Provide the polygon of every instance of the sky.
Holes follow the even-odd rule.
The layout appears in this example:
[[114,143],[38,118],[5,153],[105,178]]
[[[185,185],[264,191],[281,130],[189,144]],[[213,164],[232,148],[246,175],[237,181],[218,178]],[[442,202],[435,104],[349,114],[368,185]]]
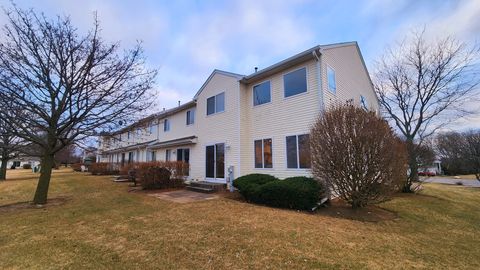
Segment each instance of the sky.
[[[387,47],[400,41],[411,31],[425,28],[431,37],[441,37],[450,34],[461,40],[468,42],[480,41],[480,0],[367,0],[363,1],[297,0],[290,1],[270,0],[192,1],[106,0],[102,1],[86,0],[16,0],[15,4],[22,8],[32,8],[49,16],[68,15],[81,32],[92,28],[94,11],[98,13],[104,39],[113,42],[120,41],[123,48],[131,48],[138,41],[142,42],[148,66],[159,70],[155,89],[158,94],[157,104],[152,112],[190,101],[214,68],[247,75],[253,72],[255,67],[264,68],[316,45],[357,40],[369,70]],[[460,120],[456,125],[464,128],[480,128],[480,116]],[[11,7],[11,1],[0,0],[0,5],[5,8]],[[0,14],[0,26],[6,23],[5,14]]]

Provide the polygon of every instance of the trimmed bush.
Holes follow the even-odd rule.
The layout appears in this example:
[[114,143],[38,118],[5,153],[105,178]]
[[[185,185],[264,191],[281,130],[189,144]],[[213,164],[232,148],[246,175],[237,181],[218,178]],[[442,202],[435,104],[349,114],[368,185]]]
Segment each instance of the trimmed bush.
[[81,169],[82,163],[75,163],[71,165],[71,167],[74,171],[79,172],[81,172]]
[[32,169],[32,168],[31,164],[23,164],[22,168],[23,166],[23,169]]
[[184,187],[184,182],[183,175],[186,163],[180,162],[150,162],[148,163],[138,163],[135,169],[135,175],[136,179],[141,185],[145,189],[158,189],[175,188],[179,188]]
[[100,162],[96,163],[92,163],[89,167],[89,171],[94,175],[115,175],[119,173],[118,169],[115,169],[115,168],[114,164],[103,162]]
[[262,204],[274,207],[303,210],[310,210],[315,207],[325,193],[326,190],[324,186],[312,178],[306,177],[292,177],[284,180],[280,180],[271,175],[261,174],[250,174],[237,178],[232,184],[238,189],[240,193],[247,201],[255,203]]
[[279,181],[276,177],[266,174],[249,174],[238,178],[233,181],[233,186],[238,189],[240,193],[247,201],[256,202],[258,198],[257,194],[260,186],[274,181]]
[[284,208],[303,210],[310,210],[314,208],[320,200],[324,190],[319,183],[312,178],[306,177],[291,177],[283,180],[273,181],[260,186],[258,196],[259,194],[259,203],[275,207]]

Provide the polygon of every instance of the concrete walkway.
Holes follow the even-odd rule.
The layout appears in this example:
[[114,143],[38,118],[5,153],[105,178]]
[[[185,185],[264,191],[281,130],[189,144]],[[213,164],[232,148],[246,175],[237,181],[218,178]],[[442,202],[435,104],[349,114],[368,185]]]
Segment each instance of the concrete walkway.
[[151,196],[169,201],[179,203],[186,203],[202,201],[215,199],[218,198],[218,195],[201,193],[185,190],[177,190],[175,191],[171,191],[156,193],[148,194],[148,196]]
[[462,182],[463,186],[472,187],[480,187],[480,181],[473,179],[456,179],[452,177],[439,177],[435,176],[433,177],[424,177],[423,179],[419,179],[423,182],[428,183],[437,183],[446,184],[457,185],[458,182]]

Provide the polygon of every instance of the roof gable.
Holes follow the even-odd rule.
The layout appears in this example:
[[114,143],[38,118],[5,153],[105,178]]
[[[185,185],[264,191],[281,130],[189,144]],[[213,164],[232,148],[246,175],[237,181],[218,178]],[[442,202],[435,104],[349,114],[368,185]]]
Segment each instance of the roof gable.
[[200,94],[212,79],[216,74],[220,74],[226,76],[232,77],[233,78],[237,78],[235,79],[240,80],[245,76],[243,75],[234,73],[215,69],[210,75],[197,92],[194,97],[193,100],[196,100]]

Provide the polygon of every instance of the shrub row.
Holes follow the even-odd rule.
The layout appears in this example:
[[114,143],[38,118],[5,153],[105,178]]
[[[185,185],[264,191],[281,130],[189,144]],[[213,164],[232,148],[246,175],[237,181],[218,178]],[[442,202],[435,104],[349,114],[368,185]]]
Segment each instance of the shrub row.
[[119,174],[119,169],[117,165],[115,164],[104,162],[96,162],[98,163],[94,163],[90,164],[88,168],[91,173],[95,175],[115,175]]
[[247,201],[255,203],[267,205],[275,207],[302,210],[310,210],[317,206],[317,204],[320,200],[325,192],[325,187],[317,181],[312,178],[306,177],[292,177],[281,180],[278,179],[273,176],[264,174],[250,174],[237,178],[232,184],[238,189],[240,193]]
[[150,162],[148,163],[139,163],[133,171],[134,176],[141,185],[143,189],[158,189],[175,188],[179,188],[184,186],[184,178],[183,178],[188,170],[188,164],[181,162]]

